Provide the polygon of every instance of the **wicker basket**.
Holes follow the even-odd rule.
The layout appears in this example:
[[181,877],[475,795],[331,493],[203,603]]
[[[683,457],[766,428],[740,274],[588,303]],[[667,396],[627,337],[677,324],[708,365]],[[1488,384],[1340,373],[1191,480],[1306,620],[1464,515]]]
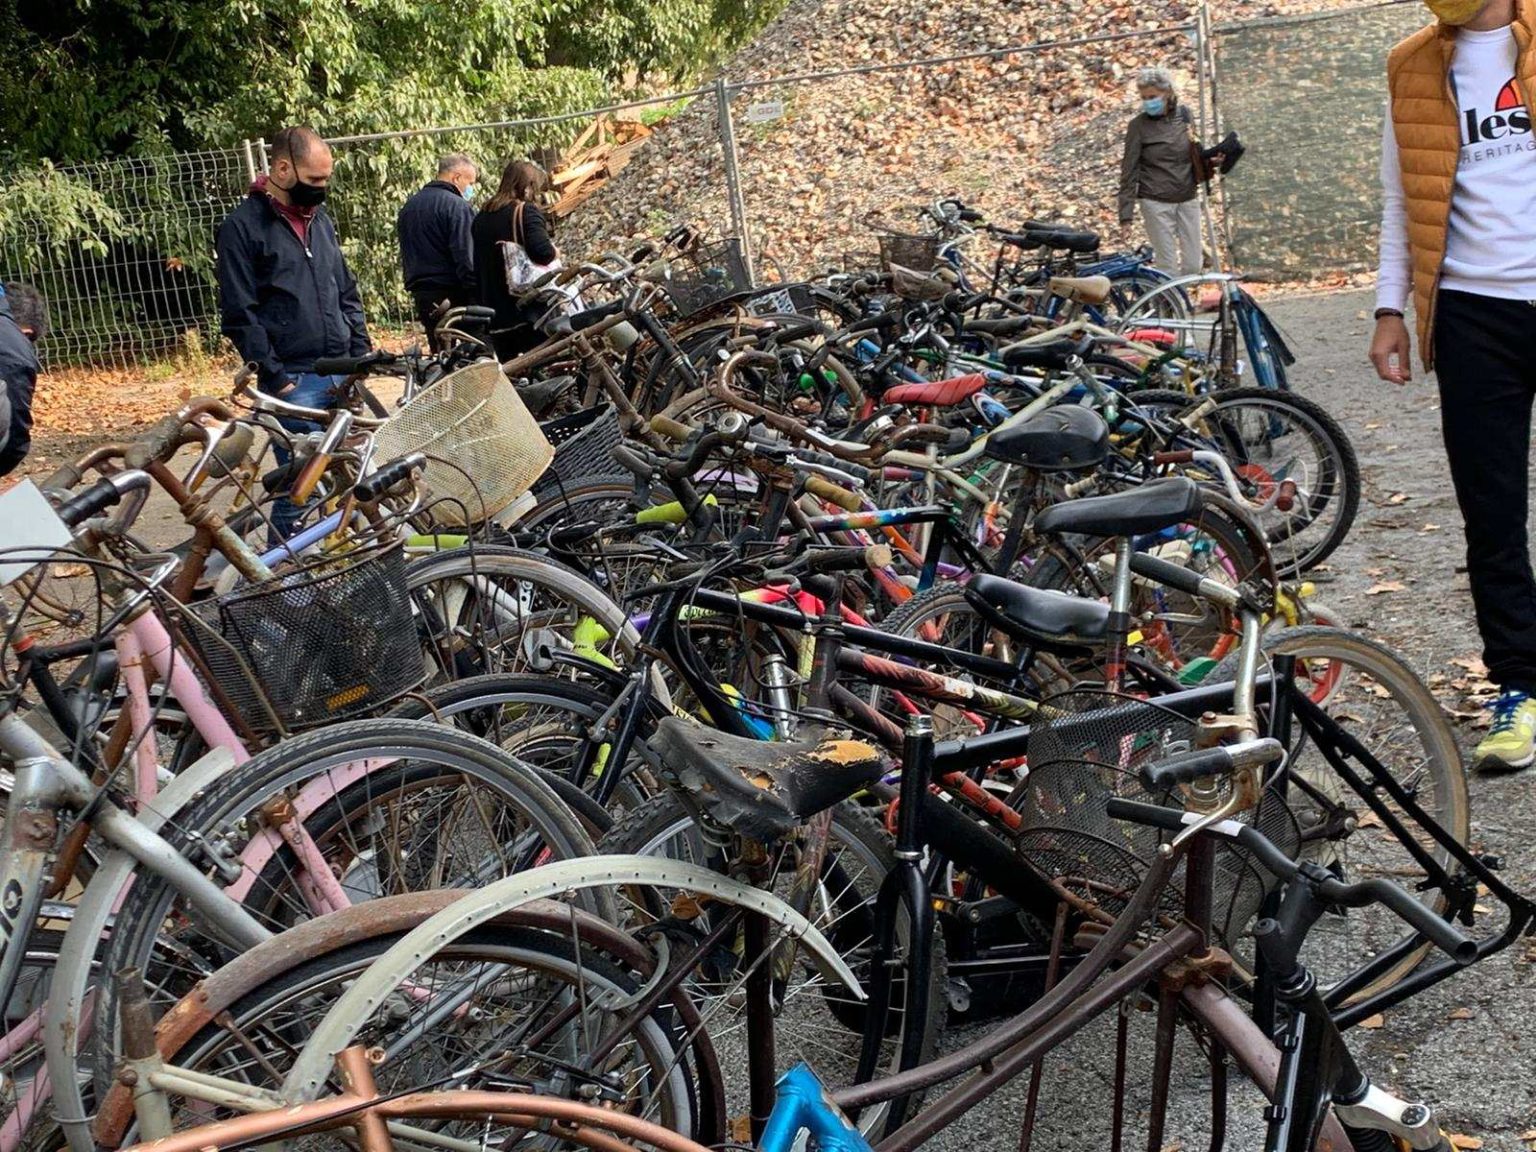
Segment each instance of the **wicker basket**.
[[931,272],[937,266],[941,241],[938,236],[891,233],[879,235],[880,269],[889,273],[893,265],[922,273]]
[[386,462],[419,450],[428,457],[427,479],[434,496],[441,502],[433,511],[440,521],[452,524],[478,523],[495,515],[528,490],[550,464],[554,450],[513,385],[494,360],[483,360],[452,373],[414,398],[385,422],[375,440],[375,460]]
[[739,241],[732,238],[712,243],[697,242],[682,255],[669,259],[671,274],[663,286],[679,316],[688,316],[724,298],[750,289],[752,285],[747,275]]
[[562,487],[568,487],[595,476],[611,474],[618,470],[611,451],[624,440],[617,411],[610,405],[601,405],[546,422],[542,426],[543,433],[554,446],[553,461],[532,489],[536,497],[557,496]]
[[265,735],[278,731],[272,712],[285,728],[292,731],[371,713],[420,684],[427,672],[413,617],[402,548],[393,544],[305,565],[266,581],[185,609],[181,630],[216,684],[251,730]]

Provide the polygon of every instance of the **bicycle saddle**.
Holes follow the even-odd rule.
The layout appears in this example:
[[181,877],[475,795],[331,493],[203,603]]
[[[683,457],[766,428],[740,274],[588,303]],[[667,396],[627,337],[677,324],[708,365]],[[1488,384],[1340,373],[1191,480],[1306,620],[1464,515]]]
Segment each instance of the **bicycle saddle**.
[[1109,277],[1100,275],[1081,277],[1052,277],[1049,282],[1049,289],[1053,294],[1075,302],[1093,305],[1101,304],[1109,299],[1113,286]]
[[1043,344],[1027,345],[1015,345],[1003,348],[999,353],[1004,364],[1008,369],[1035,368],[1050,370],[1065,369],[1072,356],[1083,358],[1090,354],[1095,344],[1092,336],[1076,341],[1062,339]]
[[1100,238],[1097,233],[1050,226],[1037,226],[1031,222],[1023,232],[1005,234],[1001,238],[1004,243],[1023,248],[1045,248],[1076,253],[1088,253],[1097,251],[1100,245]]
[[731,735],[674,717],[661,719],[650,742],[662,765],[711,816],[739,833],[764,842],[780,838],[812,816],[849,797],[880,778],[890,766],[880,750],[867,742],[830,737],[795,742],[767,742]]
[[1092,410],[1076,405],[1058,405],[1036,415],[1018,425],[991,433],[985,441],[985,454],[992,458],[1046,472],[1079,470],[1095,467],[1103,462],[1108,453],[1109,435],[1105,422]]
[[564,396],[577,387],[579,381],[575,376],[564,375],[538,380],[519,380],[513,383],[519,396],[531,412],[537,417],[549,409]]
[[899,384],[886,390],[881,396],[882,402],[937,407],[951,406],[966,400],[984,387],[986,382],[984,375],[977,372],[945,380]]
[[1107,495],[1070,500],[1051,506],[1037,517],[1033,526],[1039,533],[1077,533],[1093,536],[1128,536],[1157,531],[1188,521],[1198,515],[1203,506],[1200,488],[1188,477],[1170,477],[1149,482],[1138,487]]
[[1077,654],[1091,650],[1102,642],[1107,632],[1109,613],[1108,604],[1058,592],[1033,588],[998,576],[977,574],[965,586],[965,598],[992,626],[1034,646],[1064,654]]
[[997,337],[1025,333],[1038,322],[1035,316],[1006,316],[980,319],[967,319],[962,327],[964,332]]

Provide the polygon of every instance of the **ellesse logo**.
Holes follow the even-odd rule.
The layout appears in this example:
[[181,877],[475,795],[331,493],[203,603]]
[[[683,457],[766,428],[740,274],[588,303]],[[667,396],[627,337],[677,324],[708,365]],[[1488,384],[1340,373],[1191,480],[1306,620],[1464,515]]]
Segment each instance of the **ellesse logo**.
[[1532,128],[1530,114],[1523,102],[1516,81],[1512,78],[1501,90],[1496,98],[1493,111],[1485,115],[1475,107],[1463,110],[1463,124],[1464,144],[1469,145],[1494,142],[1512,136],[1529,134]]

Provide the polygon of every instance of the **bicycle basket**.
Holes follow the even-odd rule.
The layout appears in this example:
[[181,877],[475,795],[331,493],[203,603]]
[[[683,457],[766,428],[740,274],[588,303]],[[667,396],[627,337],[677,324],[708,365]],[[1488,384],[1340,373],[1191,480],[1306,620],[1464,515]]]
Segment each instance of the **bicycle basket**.
[[[1162,835],[1154,828],[1110,818],[1105,803],[1113,797],[1177,808],[1183,807],[1178,789],[1154,794],[1144,789],[1138,774],[1141,767],[1190,748],[1196,733],[1196,722],[1154,703],[1110,692],[1078,690],[1044,700],[1030,735],[1022,811],[1024,823],[1017,835],[1020,850],[1064,891],[1115,916],[1124,910],[1155,856]],[[1242,849],[1223,841],[1216,850],[1213,927],[1224,941],[1234,940],[1243,932],[1276,881]],[[1267,789],[1257,809],[1242,816],[1294,858],[1301,844],[1298,825],[1278,789]],[[1182,888],[1176,876],[1159,903],[1159,911],[1176,916],[1182,908]]]
[[941,240],[938,236],[895,233],[883,233],[878,236],[880,269],[888,273],[896,265],[920,273],[931,272],[937,265]]
[[216,684],[252,730],[269,735],[278,729],[262,700],[263,694],[285,729],[296,730],[370,713],[418,685],[427,674],[407,590],[404,550],[393,544],[314,562],[183,611],[197,619],[183,622],[182,631]]
[[697,242],[680,256],[669,259],[671,275],[662,285],[679,316],[687,316],[731,295],[750,289],[752,285],[746,273],[739,240],[730,238],[713,243]]
[[374,458],[382,463],[419,450],[429,458],[428,484],[440,503],[435,512],[439,520],[454,524],[477,523],[495,515],[528,490],[548,466],[555,452],[514,387],[494,360],[482,360],[448,375],[390,416],[375,438]]
[[561,488],[571,486],[582,480],[613,473],[618,469],[611,452],[623,439],[617,409],[605,404],[551,420],[542,425],[543,434],[555,446],[551,464],[533,487],[534,494],[541,499],[546,495],[557,496]]

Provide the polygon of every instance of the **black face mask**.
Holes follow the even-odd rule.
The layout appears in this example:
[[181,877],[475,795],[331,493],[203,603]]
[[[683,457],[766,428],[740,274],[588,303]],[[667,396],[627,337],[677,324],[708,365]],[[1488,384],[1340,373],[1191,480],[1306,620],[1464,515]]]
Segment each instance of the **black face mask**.
[[307,183],[296,177],[294,184],[284,190],[295,207],[303,208],[316,208],[326,199],[327,191],[326,187]]

